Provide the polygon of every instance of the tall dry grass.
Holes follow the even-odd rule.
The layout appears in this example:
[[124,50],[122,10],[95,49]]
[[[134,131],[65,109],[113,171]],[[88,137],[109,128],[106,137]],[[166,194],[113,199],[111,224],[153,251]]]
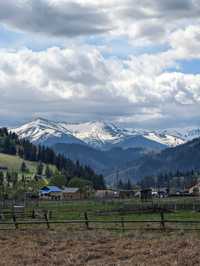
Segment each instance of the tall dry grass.
[[200,248],[200,238],[197,233],[189,233],[185,234],[182,232],[170,233],[142,232],[138,231],[130,233],[124,234],[95,231],[85,231],[81,232],[61,230],[57,231],[37,230],[28,230],[24,231],[0,231],[0,265],[11,266],[31,265],[46,266],[56,265],[85,266],[124,265],[178,265],[182,266],[191,265],[200,265],[200,258],[199,254]]

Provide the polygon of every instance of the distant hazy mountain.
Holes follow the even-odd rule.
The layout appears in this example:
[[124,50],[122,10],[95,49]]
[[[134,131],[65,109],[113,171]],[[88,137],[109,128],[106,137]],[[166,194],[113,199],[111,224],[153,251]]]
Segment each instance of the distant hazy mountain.
[[41,144],[49,146],[59,143],[87,145],[94,148],[102,150],[108,150],[115,147],[128,148],[132,148],[139,147],[151,149],[162,149],[168,147],[172,147],[184,143],[185,139],[183,135],[179,136],[177,132],[171,134],[166,131],[161,132],[155,131],[138,130],[121,128],[109,122],[100,121],[96,121],[74,124],[71,123],[57,122],[50,121],[42,118],[38,118],[31,122],[17,128],[12,128],[11,130],[18,134],[21,138],[25,138],[36,144]]
[[[168,148],[159,152],[160,153],[154,153],[148,154],[140,158],[127,163],[119,170],[119,178],[124,180],[129,178],[135,181],[140,179],[146,176],[152,176],[157,175],[161,173],[167,173],[171,172],[174,173],[178,170],[184,172],[194,170],[200,170],[200,138],[197,138],[184,144],[173,148]],[[115,171],[114,173],[107,176],[107,182],[113,183],[116,176]]]
[[75,161],[79,160],[82,164],[90,166],[98,172],[106,175],[127,163],[127,162],[141,158],[147,151],[141,148],[128,148],[130,149],[115,148],[105,151],[98,150],[88,146],[84,146],[79,144],[55,144],[52,148],[57,152],[62,154],[66,157],[71,159]]

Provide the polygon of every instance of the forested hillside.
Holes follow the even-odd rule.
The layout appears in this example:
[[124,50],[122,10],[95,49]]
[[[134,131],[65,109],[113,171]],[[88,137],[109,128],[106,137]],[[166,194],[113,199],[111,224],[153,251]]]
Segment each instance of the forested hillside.
[[128,148],[130,149],[115,148],[105,151],[98,150],[91,147],[89,147],[77,144],[57,144],[51,147],[57,152],[64,155],[66,158],[70,158],[74,161],[79,160],[82,164],[89,165],[98,172],[107,174],[119,167],[130,161],[138,159],[142,157],[147,151],[146,149],[140,148]]
[[51,149],[47,147],[41,146],[37,146],[29,142],[28,140],[20,139],[18,137],[15,133],[10,133],[5,127],[0,130],[0,153],[18,156],[24,160],[35,162],[42,163],[49,165],[55,165],[57,169],[62,175],[65,180],[65,186],[72,178],[77,177],[87,180],[91,182],[95,188],[104,188],[104,181],[103,176],[95,174],[95,172],[89,167],[80,165],[79,162],[74,163],[70,160],[65,158],[63,155],[57,154]]
[[190,171],[194,171],[196,172],[200,170],[200,137],[185,144],[178,146],[174,148],[169,148],[164,150],[159,153],[155,154],[156,153],[149,154],[137,160],[130,162],[119,172],[120,178],[125,178],[127,174],[134,180],[137,181],[144,177],[156,176],[164,174],[170,174],[175,175],[177,171],[184,173]]

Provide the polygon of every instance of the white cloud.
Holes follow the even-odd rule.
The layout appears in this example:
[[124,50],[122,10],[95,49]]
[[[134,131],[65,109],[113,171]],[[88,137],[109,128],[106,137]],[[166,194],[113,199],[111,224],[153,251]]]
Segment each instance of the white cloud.
[[[55,110],[59,117],[63,117],[63,114],[70,114],[73,118],[74,113],[79,113],[86,120],[99,115],[111,117],[117,120],[124,116],[125,122],[135,117],[136,122],[141,116],[141,121],[160,118],[165,115],[163,111],[163,107],[173,103],[179,105],[200,105],[200,75],[188,75],[180,73],[169,73],[164,71],[166,67],[173,63],[171,60],[162,62],[166,57],[166,53],[155,56],[145,56],[131,57],[127,60],[120,60],[116,58],[109,58],[105,59],[98,50],[84,45],[81,50],[74,47],[63,49],[57,47],[51,48],[41,52],[34,52],[30,50],[24,50],[12,52],[4,51],[0,53],[1,58],[0,67],[0,91],[1,95],[0,104],[4,109],[9,108],[9,104],[12,103],[17,106],[16,115],[22,116],[22,113],[28,110],[29,114],[33,116],[38,108],[38,104],[44,105],[39,108],[41,113],[45,111],[49,116]],[[88,108],[87,112],[83,113],[81,112]]]
[[193,25],[189,26],[184,29],[180,29],[176,31],[169,36],[169,42],[171,46],[175,51],[177,59],[179,58],[182,59],[187,59],[200,58],[200,26],[199,24],[197,25]]
[[[25,32],[30,43],[33,38],[41,37],[48,41],[58,39],[58,43],[52,47],[38,52],[26,48],[10,51],[5,49],[0,51],[0,116],[19,118],[36,115],[57,116],[62,119],[68,117],[72,120],[84,120],[100,118],[114,119],[125,123],[155,121],[166,118],[173,121],[175,115],[178,116],[177,121],[183,121],[183,108],[189,108],[191,117],[198,115],[200,102],[200,75],[178,73],[179,65],[180,60],[200,59],[200,4],[198,0],[123,0],[101,0],[58,0],[8,0],[0,2],[0,23],[12,30]],[[112,45],[112,40],[119,38],[125,41],[128,36],[129,45],[133,47],[140,47],[142,51],[135,55],[127,53],[127,58],[122,59],[111,52],[109,57],[104,55],[105,50]],[[93,46],[86,45],[89,37],[93,37]],[[61,37],[63,49],[58,46]],[[97,35],[101,35],[101,42],[98,41]],[[101,45],[105,47],[103,51],[98,47]],[[160,48],[161,43],[164,49],[161,53]],[[85,36],[78,40],[74,37]],[[152,51],[155,46],[159,50]],[[11,110],[11,104],[15,110]],[[122,44],[121,49],[125,49]]]
[[0,1],[0,21],[6,25],[12,28],[22,31],[34,33],[42,33],[48,36],[71,37],[83,35],[98,34],[109,31],[110,27],[109,17],[103,10],[95,8],[93,5],[89,5],[81,4],[77,2],[73,1],[63,1],[39,0],[35,1],[31,0],[26,0],[22,1],[18,0],[9,0],[5,1]]
[[200,5],[198,0],[141,0],[111,0],[107,1],[89,0],[9,0],[0,2],[0,22],[7,26],[17,30],[37,34],[41,34],[53,37],[63,37],[88,36],[100,34],[104,34],[114,36],[123,35],[127,35],[133,43],[137,40],[137,45],[146,45],[149,43],[167,42],[168,35],[176,29],[189,24],[199,21],[200,9]]

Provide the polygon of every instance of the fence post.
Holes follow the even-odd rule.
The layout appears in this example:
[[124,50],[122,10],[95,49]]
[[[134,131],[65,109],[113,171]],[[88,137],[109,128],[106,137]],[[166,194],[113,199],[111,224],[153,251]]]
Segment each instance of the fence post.
[[32,212],[32,219],[35,219],[36,218],[35,209],[33,209]]
[[18,225],[17,220],[14,212],[13,215],[13,220],[15,227],[15,229],[18,229]]
[[47,229],[50,229],[50,224],[49,224],[47,211],[45,211],[44,215],[45,221],[46,219]]
[[121,221],[122,231],[123,233],[125,231],[124,222],[124,217],[121,217]]
[[165,229],[164,214],[164,212],[162,211],[160,212],[161,218],[161,225],[162,229]]
[[89,229],[88,215],[86,211],[84,214],[85,220],[85,224],[88,231]]
[[177,206],[175,202],[174,204],[174,210],[176,211],[177,210]]

